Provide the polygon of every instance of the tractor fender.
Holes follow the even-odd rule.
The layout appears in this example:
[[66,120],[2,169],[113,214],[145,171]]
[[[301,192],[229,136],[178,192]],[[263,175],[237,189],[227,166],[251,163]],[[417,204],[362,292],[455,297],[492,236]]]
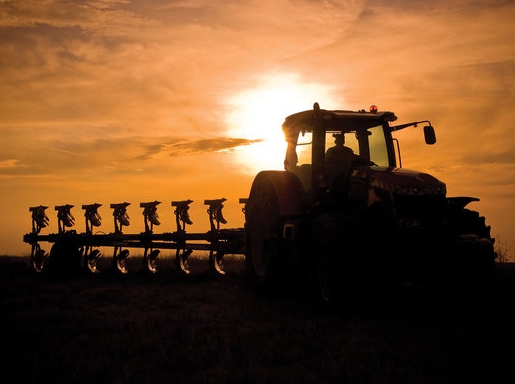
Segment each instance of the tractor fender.
[[464,196],[461,196],[457,197],[447,197],[448,208],[449,207],[451,211],[460,211],[471,202],[475,202],[480,201],[480,199],[475,197]]
[[[284,217],[300,215],[305,212],[302,205],[302,197],[304,193],[304,189],[300,181],[296,175],[290,172],[284,171],[261,171],[256,176],[253,182],[247,205],[248,204],[252,205],[253,195],[253,191],[260,186],[268,183],[272,186],[276,196],[279,207],[280,216]],[[247,208],[244,211],[249,212]]]

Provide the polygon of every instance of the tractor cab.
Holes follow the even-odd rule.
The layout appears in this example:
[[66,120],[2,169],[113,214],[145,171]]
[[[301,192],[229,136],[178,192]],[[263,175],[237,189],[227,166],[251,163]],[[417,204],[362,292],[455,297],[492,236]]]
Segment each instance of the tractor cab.
[[[372,106],[369,111],[322,110],[316,102],[313,109],[297,113],[287,117],[283,125],[283,129],[287,143],[287,148],[284,162],[285,170],[295,173],[299,178],[306,191],[317,190],[328,187],[335,178],[348,173],[354,166],[400,167],[400,151],[393,144],[397,142],[392,136],[392,132],[411,126],[415,126],[421,122],[408,123],[401,126],[389,126],[398,119],[393,112],[383,111],[378,111],[376,106]],[[429,125],[424,128],[427,143],[431,145],[435,141],[433,127]]]
[[331,111],[321,110],[316,102],[314,109],[294,114],[287,117],[283,125],[283,129],[287,143],[287,149],[284,164],[286,170],[297,174],[306,191],[315,190],[323,186],[328,180],[350,169],[354,163],[392,167],[396,167],[396,158],[389,123],[398,119],[392,112],[379,112],[375,108],[371,112],[361,111]]

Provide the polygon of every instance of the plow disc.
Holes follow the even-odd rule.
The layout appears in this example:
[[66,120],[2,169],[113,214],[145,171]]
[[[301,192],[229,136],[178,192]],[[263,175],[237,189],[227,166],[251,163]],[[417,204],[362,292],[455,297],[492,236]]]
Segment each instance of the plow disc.
[[32,246],[31,257],[31,266],[33,270],[39,273],[43,271],[44,266],[46,262],[46,251],[42,250],[39,244],[35,244]]
[[[154,226],[161,225],[157,211],[157,206],[162,203],[158,201],[140,203],[143,212],[145,231],[141,233],[125,234],[123,228],[130,225],[130,219],[127,212],[128,202],[112,204],[114,223],[114,233],[93,233],[93,228],[101,225],[101,217],[97,210],[103,205],[96,203],[83,206],[85,221],[85,232],[79,233],[72,229],[76,221],[70,210],[75,206],[67,204],[56,207],[58,222],[58,232],[44,235],[39,232],[48,226],[49,220],[45,212],[48,207],[44,206],[30,207],[29,210],[32,214],[32,232],[25,234],[22,240],[31,245],[30,265],[35,272],[40,273],[47,269],[63,274],[73,274],[83,270],[93,274],[100,272],[99,261],[102,256],[99,247],[113,247],[112,263],[114,270],[121,274],[129,274],[128,261],[131,248],[143,249],[143,267],[152,274],[158,273],[158,259],[163,249],[175,250],[175,267],[186,276],[191,273],[188,263],[189,256],[196,250],[209,252],[209,267],[215,274],[224,275],[223,258],[225,254],[244,254],[244,228],[228,229],[221,229],[219,225],[227,223],[222,212],[226,199],[205,200],[211,230],[204,233],[188,233],[185,226],[193,224],[188,213],[192,200],[176,201],[171,202],[176,219],[176,231],[172,232],[154,233]],[[49,254],[39,244],[43,242],[53,243]],[[240,203],[246,203],[246,199],[240,199]]]
[[188,264],[188,258],[194,250],[190,249],[184,249],[182,250],[178,249],[176,253],[176,257],[175,261],[176,267],[180,269],[184,274],[190,274],[190,272]]

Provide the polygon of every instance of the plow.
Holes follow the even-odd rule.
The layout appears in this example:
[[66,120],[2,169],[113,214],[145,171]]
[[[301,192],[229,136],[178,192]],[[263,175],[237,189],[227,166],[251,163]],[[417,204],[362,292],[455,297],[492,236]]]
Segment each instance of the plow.
[[[187,226],[193,224],[190,218],[189,211],[192,200],[171,201],[171,205],[174,210],[176,230],[172,232],[155,233],[154,227],[161,225],[157,209],[161,201],[140,202],[144,223],[144,231],[140,233],[124,233],[124,227],[130,226],[130,218],[126,209],[131,203],[126,202],[110,204],[113,217],[114,231],[109,233],[94,230],[102,225],[102,218],[97,210],[103,205],[98,203],[83,205],[85,224],[85,231],[80,233],[75,230],[75,218],[72,212],[73,205],[68,204],[56,206],[58,229],[57,233],[41,234],[42,229],[47,228],[50,221],[46,211],[49,207],[41,205],[28,208],[32,219],[32,231],[23,236],[23,241],[31,246],[30,267],[39,274],[48,269],[64,274],[85,270],[91,273],[99,273],[98,262],[102,256],[101,249],[112,247],[112,263],[115,270],[123,275],[129,273],[127,262],[131,249],[143,250],[143,265],[151,273],[157,273],[159,256],[162,250],[175,250],[175,266],[181,273],[190,274],[188,258],[194,251],[205,251],[209,253],[209,268],[215,274],[224,275],[223,256],[229,254],[244,254],[245,236],[243,228],[224,229],[220,226],[228,223],[223,214],[225,198],[204,201],[209,219],[209,231],[202,233],[187,232]],[[49,253],[41,247],[41,243],[53,244]],[[239,203],[244,205],[248,199],[240,197]]]

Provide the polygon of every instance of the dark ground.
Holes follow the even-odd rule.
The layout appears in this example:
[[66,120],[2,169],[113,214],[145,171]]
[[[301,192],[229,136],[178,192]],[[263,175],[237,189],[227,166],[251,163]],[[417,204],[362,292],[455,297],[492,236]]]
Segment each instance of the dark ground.
[[245,283],[241,259],[231,259],[226,262],[227,276],[215,278],[206,272],[207,260],[192,260],[193,275],[181,278],[171,268],[171,261],[165,261],[158,275],[150,276],[138,269],[127,276],[119,276],[108,270],[98,275],[88,275],[72,279],[57,279],[31,273],[26,258],[0,257],[0,383],[130,383],[453,383],[513,383],[515,379],[515,317],[512,313],[515,300],[515,267],[510,264],[499,265],[493,294],[486,300],[474,299],[463,301],[461,296],[439,295],[410,290],[364,298],[362,303],[339,313],[326,313],[300,295],[286,295],[273,299],[258,298]]

